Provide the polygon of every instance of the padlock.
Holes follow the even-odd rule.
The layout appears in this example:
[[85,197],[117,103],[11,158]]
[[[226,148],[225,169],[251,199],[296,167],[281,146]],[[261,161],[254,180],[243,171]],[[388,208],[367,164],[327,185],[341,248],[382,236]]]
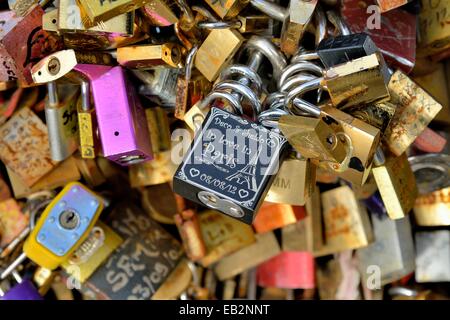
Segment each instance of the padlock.
[[36,285],[38,289],[39,294],[43,296],[45,296],[50,289],[53,282],[57,274],[53,271],[42,267],[38,267],[34,273],[33,276],[33,281]]
[[369,279],[373,274],[371,268],[378,265],[380,273],[380,285],[383,286],[389,283],[399,280],[403,277],[413,272],[415,268],[415,258],[414,245],[409,216],[402,219],[394,220],[389,219],[386,215],[381,215],[372,213],[371,217],[375,241],[366,248],[361,248],[356,250],[356,254],[358,261],[358,266],[364,283],[368,283]]
[[355,259],[353,256],[353,250],[348,250],[343,252],[335,254],[332,258],[325,261],[317,260],[317,270],[316,274],[318,291],[321,300],[357,300],[361,298],[360,290],[359,289],[361,282]]
[[421,1],[422,7],[419,16],[419,24],[420,36],[418,54],[422,56],[426,56],[442,52],[450,47],[450,43],[449,39],[450,33],[450,27],[445,23],[448,19],[448,1],[429,2]]
[[29,86],[33,84],[30,71],[33,65],[38,62],[44,57],[54,52],[62,49],[62,42],[58,36],[42,30],[42,19],[44,11],[38,4],[21,20],[2,38],[1,43],[9,54],[14,59],[17,70],[17,78],[21,86]]
[[355,59],[349,62],[334,66],[326,70],[324,76],[323,85],[326,86],[331,98],[333,105],[341,109],[365,103],[382,102],[390,99],[387,86],[388,82],[388,75],[382,73],[386,66],[383,65],[384,61],[380,53],[376,53],[361,58]]
[[60,0],[56,18],[57,22],[57,30],[62,33],[71,32],[84,33],[101,36],[109,35],[132,36],[134,31],[134,12],[124,13],[107,20],[96,23],[91,27],[86,27],[83,23],[80,8],[77,4],[77,0]]
[[406,154],[404,154],[398,157],[388,157],[384,164],[373,166],[372,171],[374,177],[388,214],[391,219],[399,219],[405,217],[413,207],[417,196],[417,190],[414,173],[413,172],[408,161]]
[[158,289],[151,298],[153,300],[174,300],[181,296],[187,289],[192,279],[192,273],[189,268],[187,259],[182,259],[175,269]]
[[199,221],[198,217],[195,211],[191,209],[186,209],[188,210],[183,210],[180,214],[176,214],[174,218],[183,243],[186,254],[189,259],[193,261],[198,261],[205,257],[206,253],[206,247],[202,237]]
[[416,199],[413,210],[414,212],[415,221],[418,226],[446,226],[450,225],[450,186],[442,189],[434,191],[428,194],[421,195]]
[[172,25],[178,22],[179,20],[176,14],[173,9],[175,3],[171,1],[154,0],[140,8],[140,10],[150,22],[154,26],[159,26],[163,27]]
[[315,278],[314,257],[310,252],[302,251],[283,251],[278,255],[263,263],[257,267],[257,277],[258,285],[264,287],[272,287],[290,289],[310,289],[315,288]]
[[33,193],[44,190],[48,190],[64,186],[73,181],[78,181],[81,177],[80,173],[73,157],[69,157],[69,158],[59,163],[48,173],[41,178],[29,188],[23,181],[21,177],[16,174],[7,167],[7,171],[13,190],[15,198],[23,198],[28,196]]
[[11,10],[18,16],[24,17],[31,8],[39,2],[39,0],[8,0],[8,4],[10,9]]
[[281,165],[277,174],[266,196],[265,201],[292,205],[297,206],[303,206],[311,195],[315,185],[316,167],[309,159],[289,157],[285,159]]
[[417,283],[430,282],[446,282],[450,281],[450,270],[448,266],[450,262],[450,232],[447,230],[438,230],[434,231],[424,231],[416,232],[415,236],[416,254],[416,264],[415,279]]
[[[106,66],[78,64],[74,69],[90,79],[91,85],[91,89],[95,106],[95,111],[98,123],[98,130],[102,146],[104,156],[110,160],[122,165],[129,165],[146,161],[152,158],[152,154],[146,119],[144,111],[129,81],[126,77],[125,72],[120,66],[111,68]],[[111,105],[117,106],[111,109]]]
[[169,224],[175,224],[174,216],[180,212],[180,207],[178,204],[176,194],[174,194],[171,187],[169,183],[162,183],[160,184],[153,185],[145,187],[141,191],[142,195],[141,197],[142,207],[150,216],[153,219],[160,223]]
[[[278,169],[279,159],[283,155],[286,139],[278,134],[254,123],[217,108],[212,108],[204,122],[201,132],[194,141],[191,147],[174,176],[174,191],[190,200],[220,211],[249,224],[253,221],[253,216],[263,201],[271,182]],[[244,159],[235,158],[235,150],[240,150],[238,154],[244,155]],[[261,152],[264,147],[267,158],[262,162]],[[236,137],[230,139],[230,134]],[[235,138],[240,142],[233,142]]]
[[149,0],[139,0],[135,1],[127,0],[100,0],[96,1],[86,0],[77,0],[78,5],[79,5],[82,12],[82,18],[84,14],[91,21],[83,21],[83,23],[94,23],[94,24],[109,20],[114,17],[125,13],[133,11],[141,7],[150,2]]
[[98,220],[88,236],[83,242],[62,265],[63,270],[75,280],[84,283],[106,260],[124,241],[119,235],[106,225]]
[[436,69],[427,74],[423,75],[418,75],[414,74],[412,78],[416,83],[433,97],[436,101],[442,105],[442,109],[436,116],[434,120],[445,124],[450,126],[450,101],[449,88],[447,79],[446,74],[448,74],[443,63],[438,63],[440,64],[435,65]]
[[155,107],[153,108],[149,108],[145,110],[151,141],[152,149],[155,154],[160,153],[171,150],[171,136],[168,117],[166,111],[159,107]]
[[376,128],[333,107],[328,105],[321,107],[322,116],[326,122],[329,121],[331,127],[342,127],[344,134],[348,136],[352,143],[352,151],[351,158],[348,165],[348,169],[338,174],[338,176],[355,185],[363,185],[367,179],[371,171],[373,157],[380,141],[380,131]]
[[216,211],[210,210],[199,213],[199,221],[203,239],[207,249],[207,254],[200,262],[201,266],[208,267],[219,261],[224,257],[255,242],[255,236],[251,227],[226,216]]
[[25,230],[29,223],[28,218],[22,211],[19,205],[16,200],[11,198],[5,201],[0,202],[0,245],[1,251],[3,250],[21,234]]
[[26,186],[30,187],[46,174],[52,170],[55,165],[50,156],[49,143],[47,129],[40,119],[28,108],[24,108],[14,114],[7,123],[0,128],[0,157],[3,163],[21,179]]
[[408,160],[415,175],[417,187],[419,195],[425,195],[450,186],[450,156],[445,154],[424,154],[426,155],[421,155],[409,157]]
[[268,16],[264,15],[247,15],[243,16],[239,15],[236,17],[241,24],[241,25],[238,31],[242,33],[269,33],[271,30],[272,21]]
[[404,10],[394,10],[381,14],[375,11],[370,6],[374,4],[373,0],[343,0],[340,12],[344,21],[348,26],[351,32],[356,33],[367,33],[382,53],[388,64],[395,68],[398,68],[407,73],[413,69],[415,63],[416,49],[416,39],[417,19],[415,15],[411,14]]
[[48,82],[47,87],[48,95],[45,107],[45,114],[49,137],[50,149],[50,154],[53,161],[61,161],[67,158],[78,149],[79,144],[78,123],[76,115],[77,113],[77,101],[79,94],[79,87],[71,85],[65,85],[57,86],[55,82]]
[[367,105],[361,106],[356,106],[348,108],[346,112],[355,117],[361,120],[374,127],[379,129],[383,135],[395,114],[396,106],[390,102],[384,101],[386,102],[375,103]]
[[151,186],[171,182],[173,178],[173,176],[177,169],[177,165],[172,161],[171,156],[171,150],[163,152],[154,154],[154,160],[130,166],[129,172],[130,182],[132,187],[134,188],[146,186]]
[[205,0],[205,1],[214,11],[221,19],[227,20],[231,18],[236,17],[240,12],[249,2],[249,0],[233,0],[219,1],[219,2],[211,0]]
[[323,119],[300,116],[284,115],[279,118],[278,127],[283,134],[296,151],[306,158],[312,159],[313,164],[315,160],[341,162],[344,160],[347,155],[347,151],[342,141],[337,137],[336,132],[332,130],[330,126]]
[[143,69],[143,70],[157,66],[172,67],[178,67],[182,57],[181,47],[174,43],[166,43],[159,45],[142,45],[123,47],[117,49],[117,60],[119,64],[125,67]]
[[391,97],[391,103],[395,104],[397,108],[393,118],[385,134],[384,139],[391,151],[398,156],[405,152],[408,147],[412,144],[415,139],[425,128],[438,113],[441,110],[442,106],[426,92],[416,84],[406,75],[400,71],[396,71],[392,76],[388,86]]
[[287,225],[281,228],[281,237],[282,248],[283,252],[290,251],[307,252],[313,252],[313,248],[312,248],[308,238],[310,237],[311,231],[308,224],[307,217],[303,217],[303,218],[292,224]]
[[357,200],[349,186],[342,186],[325,192],[321,194],[323,210],[323,215],[325,235],[325,245],[318,251],[313,253],[316,256],[323,256],[329,254],[351,249],[355,249],[368,246],[373,240],[373,235],[367,211]]
[[80,153],[82,158],[87,159],[94,159],[96,154],[96,146],[98,146],[98,141],[96,133],[96,119],[95,115],[94,110],[91,105],[91,101],[90,84],[88,81],[82,81],[81,86],[81,93],[77,103],[77,117],[78,119],[79,133]]
[[280,45],[281,51],[288,55],[291,55],[297,52],[299,46],[299,42],[302,40],[304,32],[314,13],[318,0],[290,0],[288,9],[286,13],[286,17],[283,23],[283,27],[281,33],[281,43]]
[[85,294],[89,294],[98,299],[127,300],[146,300],[151,298],[181,261],[183,257],[183,251],[178,241],[176,240],[159,225],[147,216],[148,215],[129,201],[122,201],[115,206],[108,217],[108,224],[121,238],[126,239],[92,275],[87,280],[80,290]]
[[214,269],[218,279],[222,281],[231,278],[244,271],[254,267],[272,258],[280,253],[280,247],[273,232],[269,232],[256,235],[256,242],[237,251],[223,258],[215,265]]
[[35,227],[30,234],[24,244],[23,249],[23,253],[1,274],[0,278],[3,279],[22,262],[28,257],[30,259],[39,265],[48,269],[53,270],[67,260],[74,251],[84,240],[88,235],[103,208],[102,200],[91,191],[79,183],[74,182],[67,185],[58,195],[46,208],[37,222]]
[[8,291],[5,293],[1,292],[2,290],[0,289],[0,300],[43,300],[42,296],[41,296],[36,288],[33,284],[30,279],[24,279],[19,275],[17,271],[13,271],[13,275],[18,284],[14,286]]
[[230,60],[238,50],[244,40],[242,36],[238,31],[231,29],[217,29],[211,31],[200,47],[195,57],[194,65],[205,77],[207,79],[212,82],[218,77],[223,68],[225,68]]
[[285,204],[277,204],[265,202],[261,207],[258,212],[253,222],[253,226],[257,233],[262,233],[274,230],[294,223],[305,216],[305,211],[303,207],[297,206],[293,206]]
[[138,93],[144,96],[152,102],[164,108],[174,108],[176,104],[177,77],[179,73],[178,69],[172,68],[156,68],[151,70],[151,73],[145,74],[146,71],[136,70],[132,70],[132,73],[145,83],[139,87]]

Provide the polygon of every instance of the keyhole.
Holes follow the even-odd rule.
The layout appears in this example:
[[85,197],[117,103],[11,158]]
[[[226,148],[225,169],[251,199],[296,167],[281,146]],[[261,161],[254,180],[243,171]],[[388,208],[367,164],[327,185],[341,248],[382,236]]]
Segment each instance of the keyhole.
[[62,227],[69,230],[75,229],[78,225],[79,221],[79,215],[75,211],[69,210],[65,210],[67,211],[64,211],[60,214],[59,221]]

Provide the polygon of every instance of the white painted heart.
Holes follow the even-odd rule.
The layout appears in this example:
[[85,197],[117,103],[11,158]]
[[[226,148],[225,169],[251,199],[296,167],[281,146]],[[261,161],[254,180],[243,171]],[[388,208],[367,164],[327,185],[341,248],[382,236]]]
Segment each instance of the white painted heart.
[[200,171],[198,169],[192,168],[191,168],[189,172],[190,172],[191,176],[191,177],[195,178],[196,177],[200,174]]
[[240,189],[238,193],[241,198],[244,198],[248,196],[249,194],[250,193],[246,190],[242,189]]

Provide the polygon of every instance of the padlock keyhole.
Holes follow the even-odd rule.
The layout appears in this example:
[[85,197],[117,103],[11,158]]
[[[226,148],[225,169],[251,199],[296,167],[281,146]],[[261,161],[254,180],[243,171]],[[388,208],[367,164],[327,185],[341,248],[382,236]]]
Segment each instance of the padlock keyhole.
[[117,131],[115,131],[114,134],[116,137],[119,136],[119,132]]

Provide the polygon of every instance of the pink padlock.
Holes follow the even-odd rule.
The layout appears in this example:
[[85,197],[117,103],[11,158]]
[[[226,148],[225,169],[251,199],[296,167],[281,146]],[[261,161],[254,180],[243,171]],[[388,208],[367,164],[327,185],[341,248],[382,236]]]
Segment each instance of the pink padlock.
[[314,257],[310,252],[304,251],[285,251],[258,266],[257,271],[257,281],[259,286],[264,287],[273,287],[289,289],[310,289],[315,288],[315,272]]

